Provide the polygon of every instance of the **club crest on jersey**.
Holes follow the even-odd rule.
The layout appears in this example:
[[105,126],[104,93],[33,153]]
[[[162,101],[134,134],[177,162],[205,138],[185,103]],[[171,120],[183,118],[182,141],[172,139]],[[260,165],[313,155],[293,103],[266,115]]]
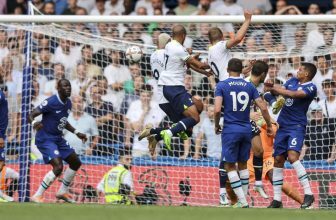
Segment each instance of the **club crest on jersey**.
[[291,98],[287,98],[285,102],[285,105],[289,107],[293,105],[294,100]]
[[40,106],[41,108],[45,106],[47,106],[48,102],[47,100],[44,100],[41,104]]
[[55,155],[59,155],[59,151],[57,150],[55,150],[54,153]]

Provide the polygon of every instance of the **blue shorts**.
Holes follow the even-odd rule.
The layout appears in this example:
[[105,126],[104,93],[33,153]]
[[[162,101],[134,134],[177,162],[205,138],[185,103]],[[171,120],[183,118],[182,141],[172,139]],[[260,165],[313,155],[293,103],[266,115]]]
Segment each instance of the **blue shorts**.
[[174,109],[170,103],[165,103],[163,104],[159,104],[160,108],[164,111],[172,122],[176,123],[183,119],[184,118],[186,117],[182,114],[177,113],[175,109]]
[[239,162],[245,162],[249,159],[250,155],[251,145],[252,133],[223,133],[222,136],[222,148],[221,161],[224,161],[232,163]]
[[287,158],[287,151],[292,150],[297,152],[301,152],[305,136],[305,129],[297,129],[293,130],[282,128],[280,128],[277,132],[275,137],[274,144],[274,152],[273,156],[283,155]]
[[4,147],[0,147],[0,161],[5,161],[5,151]]
[[61,158],[64,160],[71,154],[75,152],[74,150],[69,144],[63,137],[44,138],[38,137],[39,135],[37,134],[35,139],[35,143],[37,147],[43,156],[43,160],[47,165],[52,159],[57,158]]
[[180,115],[184,113],[183,112],[191,106],[194,105],[191,94],[188,93],[184,86],[163,86],[163,94],[166,99],[167,99],[171,106],[174,110],[176,114]]

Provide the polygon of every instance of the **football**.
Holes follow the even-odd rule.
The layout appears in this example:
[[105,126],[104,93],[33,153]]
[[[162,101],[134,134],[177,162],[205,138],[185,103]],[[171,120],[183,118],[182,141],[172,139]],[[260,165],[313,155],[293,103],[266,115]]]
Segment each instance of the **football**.
[[131,63],[136,63],[140,61],[142,57],[142,53],[143,55],[141,48],[137,46],[131,46],[127,48],[126,53],[126,59]]

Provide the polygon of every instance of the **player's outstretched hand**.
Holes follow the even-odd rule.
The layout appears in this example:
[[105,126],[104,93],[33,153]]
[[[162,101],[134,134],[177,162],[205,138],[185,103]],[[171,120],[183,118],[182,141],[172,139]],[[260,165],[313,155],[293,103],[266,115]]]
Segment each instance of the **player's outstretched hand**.
[[248,10],[244,10],[244,14],[245,20],[247,20],[251,21],[252,15],[252,13]]
[[216,126],[215,127],[215,133],[217,134],[221,134],[222,130],[222,129],[220,125]]
[[43,129],[43,125],[42,122],[38,122],[34,123],[34,124],[33,128],[37,131],[41,129],[42,127]]
[[77,137],[82,140],[82,141],[84,144],[87,140],[87,138],[85,134],[81,133],[77,133]]

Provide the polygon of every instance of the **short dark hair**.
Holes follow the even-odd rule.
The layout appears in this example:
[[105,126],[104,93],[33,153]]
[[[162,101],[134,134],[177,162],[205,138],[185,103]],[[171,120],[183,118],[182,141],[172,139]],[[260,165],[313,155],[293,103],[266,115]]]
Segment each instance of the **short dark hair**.
[[215,41],[219,40],[223,38],[223,33],[220,28],[216,27],[211,28],[208,32],[208,36],[211,43],[213,43]]
[[313,79],[317,71],[317,68],[314,64],[306,62],[304,62],[301,64],[309,74],[310,78],[310,80]]
[[263,73],[267,74],[268,73],[268,69],[269,67],[267,63],[263,61],[259,60],[255,62],[252,68],[251,74],[255,76],[259,76]]
[[243,68],[243,65],[241,60],[236,58],[233,58],[229,60],[228,65],[228,69],[227,67],[228,72],[232,72],[241,73]]
[[322,88],[324,88],[328,85],[332,87],[336,86],[335,85],[335,82],[333,80],[329,79],[326,79],[322,81]]
[[62,82],[67,82],[71,85],[70,81],[67,79],[64,78],[60,79],[57,83],[57,85],[59,88]]

